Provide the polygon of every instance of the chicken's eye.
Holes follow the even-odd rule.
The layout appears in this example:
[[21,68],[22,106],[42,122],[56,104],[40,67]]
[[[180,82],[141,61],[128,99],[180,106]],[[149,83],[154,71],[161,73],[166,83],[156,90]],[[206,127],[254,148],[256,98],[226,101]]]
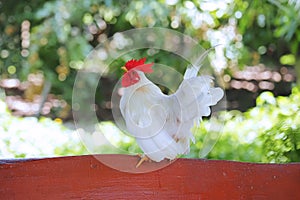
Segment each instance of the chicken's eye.
[[140,80],[140,78],[137,72],[135,71],[131,71],[129,74],[129,75],[131,82],[134,82],[135,83]]

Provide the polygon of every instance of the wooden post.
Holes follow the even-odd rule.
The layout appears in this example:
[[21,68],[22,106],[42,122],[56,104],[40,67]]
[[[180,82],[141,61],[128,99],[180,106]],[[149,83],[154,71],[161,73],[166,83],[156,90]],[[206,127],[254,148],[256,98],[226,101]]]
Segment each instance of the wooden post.
[[[179,159],[165,168],[153,172],[136,174],[122,172],[108,167],[100,162],[92,155],[78,156],[51,158],[28,160],[0,160],[0,198],[3,199],[296,199],[300,199],[300,163],[284,164],[269,164],[247,163],[228,161],[190,159]],[[118,155],[96,155],[115,163],[124,167],[134,167],[138,160],[138,156]],[[145,163],[140,167],[150,168],[158,164],[153,162],[151,163]]]

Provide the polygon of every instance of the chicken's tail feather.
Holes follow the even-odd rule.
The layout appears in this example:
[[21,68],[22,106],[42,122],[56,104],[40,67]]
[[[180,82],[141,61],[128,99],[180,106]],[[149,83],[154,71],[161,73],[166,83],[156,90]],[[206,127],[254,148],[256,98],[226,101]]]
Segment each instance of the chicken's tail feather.
[[195,62],[190,64],[187,68],[184,75],[184,79],[189,79],[197,76],[199,71],[203,64],[209,52],[210,52],[214,49],[215,49],[216,46],[219,46],[217,45],[213,47],[212,47],[207,50],[202,54],[201,55]]

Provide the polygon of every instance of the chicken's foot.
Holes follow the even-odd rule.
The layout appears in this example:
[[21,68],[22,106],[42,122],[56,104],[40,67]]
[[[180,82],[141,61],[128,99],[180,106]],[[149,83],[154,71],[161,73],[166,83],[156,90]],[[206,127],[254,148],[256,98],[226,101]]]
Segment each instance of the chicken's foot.
[[145,161],[150,161],[152,160],[145,155],[139,155],[141,158],[137,164],[136,167],[137,168]]

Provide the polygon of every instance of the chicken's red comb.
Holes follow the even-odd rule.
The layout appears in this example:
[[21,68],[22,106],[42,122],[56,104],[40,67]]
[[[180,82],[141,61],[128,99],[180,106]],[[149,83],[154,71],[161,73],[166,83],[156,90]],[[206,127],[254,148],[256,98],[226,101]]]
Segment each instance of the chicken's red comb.
[[124,67],[123,65],[122,69],[125,71],[123,76],[122,79],[122,86],[124,87],[128,87],[138,82],[140,79],[139,75],[137,73],[133,73],[129,70],[135,70],[140,71],[146,73],[152,73],[153,71],[152,67],[154,63],[151,63],[145,64],[146,58],[141,58],[143,59],[135,60],[133,59],[126,62]]
[[128,71],[136,67],[144,64],[146,60],[146,58],[142,58],[138,60],[133,60],[135,59],[130,60],[125,63],[125,67],[127,70]]

